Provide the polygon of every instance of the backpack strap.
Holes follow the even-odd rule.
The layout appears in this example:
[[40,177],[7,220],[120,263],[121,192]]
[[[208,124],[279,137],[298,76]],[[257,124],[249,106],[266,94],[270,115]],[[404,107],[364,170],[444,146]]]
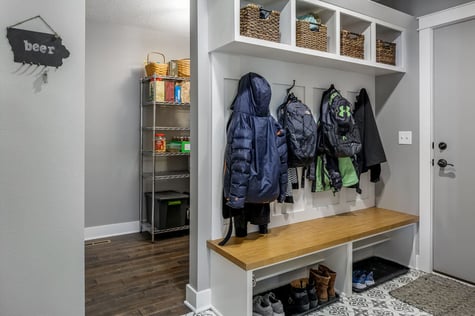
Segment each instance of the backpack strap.
[[224,246],[229,240],[232,234],[233,228],[233,223],[232,216],[230,216],[230,220],[227,234],[226,235],[222,241],[217,245],[221,246]]

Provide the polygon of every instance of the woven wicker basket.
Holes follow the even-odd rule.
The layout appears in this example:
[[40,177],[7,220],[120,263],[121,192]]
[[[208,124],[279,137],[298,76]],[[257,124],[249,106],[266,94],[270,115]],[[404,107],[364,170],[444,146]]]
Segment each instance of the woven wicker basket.
[[[240,34],[243,36],[251,37],[270,41],[279,42],[280,40],[279,26],[280,24],[280,12],[274,10],[270,11],[261,9],[258,5],[254,4],[249,4],[244,7],[240,9]],[[267,12],[268,14],[267,18],[260,18],[260,14],[261,10]]]
[[379,63],[383,63],[393,65],[395,65],[396,49],[396,44],[391,42],[387,42],[380,40],[376,40],[376,61]]
[[188,58],[189,59],[185,59],[177,60],[176,63],[177,63],[178,75],[180,77],[190,77],[190,59]]
[[[152,52],[148,54],[147,55],[147,63],[145,66],[145,68],[147,76],[159,75],[160,76],[166,76],[168,72],[168,63],[165,62],[165,57],[162,53],[156,52]],[[150,55],[152,54],[156,54],[161,55],[163,59],[163,63],[160,63],[154,62],[150,60]]]
[[351,32],[345,30],[341,30],[340,50],[340,54],[351,57],[362,59],[364,59],[364,35]]
[[327,26],[322,24],[318,24],[318,30],[310,30],[311,22],[305,21],[297,20],[296,25],[296,45],[300,47],[308,48],[323,51],[327,51]]

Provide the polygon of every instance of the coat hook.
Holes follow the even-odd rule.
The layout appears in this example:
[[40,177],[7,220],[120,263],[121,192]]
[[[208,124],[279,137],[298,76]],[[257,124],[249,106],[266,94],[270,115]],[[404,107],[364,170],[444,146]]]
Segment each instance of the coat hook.
[[292,84],[290,88],[287,89],[287,94],[289,94],[291,90],[295,87],[295,79],[294,79]]

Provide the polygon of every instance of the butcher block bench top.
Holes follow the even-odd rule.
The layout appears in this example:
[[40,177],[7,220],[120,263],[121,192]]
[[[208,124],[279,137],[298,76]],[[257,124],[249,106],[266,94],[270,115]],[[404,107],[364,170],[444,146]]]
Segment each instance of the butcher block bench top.
[[217,244],[223,239],[207,241],[207,246],[211,249],[234,263],[245,270],[252,270],[272,264],[280,262],[366,237],[418,222],[420,217],[400,212],[381,208],[369,208],[282,226],[269,229],[269,233],[265,235],[257,233],[251,233],[246,237],[232,237],[224,247]]

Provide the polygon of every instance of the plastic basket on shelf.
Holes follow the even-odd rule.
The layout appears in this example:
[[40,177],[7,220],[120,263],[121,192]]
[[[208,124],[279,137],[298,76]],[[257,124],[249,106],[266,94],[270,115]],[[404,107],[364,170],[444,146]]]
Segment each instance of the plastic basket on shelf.
[[[323,24],[317,24],[307,21],[297,20],[296,25],[296,46],[301,47],[308,48],[321,51],[327,51],[327,26]],[[315,30],[310,29],[312,24],[316,26]]]
[[177,65],[178,75],[180,77],[190,77],[190,59],[188,58],[184,59],[181,59],[176,61]]
[[341,30],[340,35],[341,35],[340,48],[340,54],[351,57],[362,59],[364,59],[364,35],[352,32],[345,30]]
[[280,20],[280,12],[272,10],[266,10],[255,4],[249,4],[240,9],[240,34],[244,36],[276,42],[280,42],[280,34],[279,30]]
[[[168,72],[168,63],[165,62],[165,58],[164,54],[157,52],[152,52],[148,54],[147,55],[147,64],[145,65],[146,75],[150,77],[150,76],[157,75],[162,76],[166,76]],[[152,61],[151,62],[150,55],[153,54],[157,54],[163,57],[163,63],[159,63]]]
[[391,65],[395,65],[396,64],[395,60],[396,54],[396,44],[391,42],[386,42],[382,40],[376,40],[376,61],[379,63],[383,63]]

